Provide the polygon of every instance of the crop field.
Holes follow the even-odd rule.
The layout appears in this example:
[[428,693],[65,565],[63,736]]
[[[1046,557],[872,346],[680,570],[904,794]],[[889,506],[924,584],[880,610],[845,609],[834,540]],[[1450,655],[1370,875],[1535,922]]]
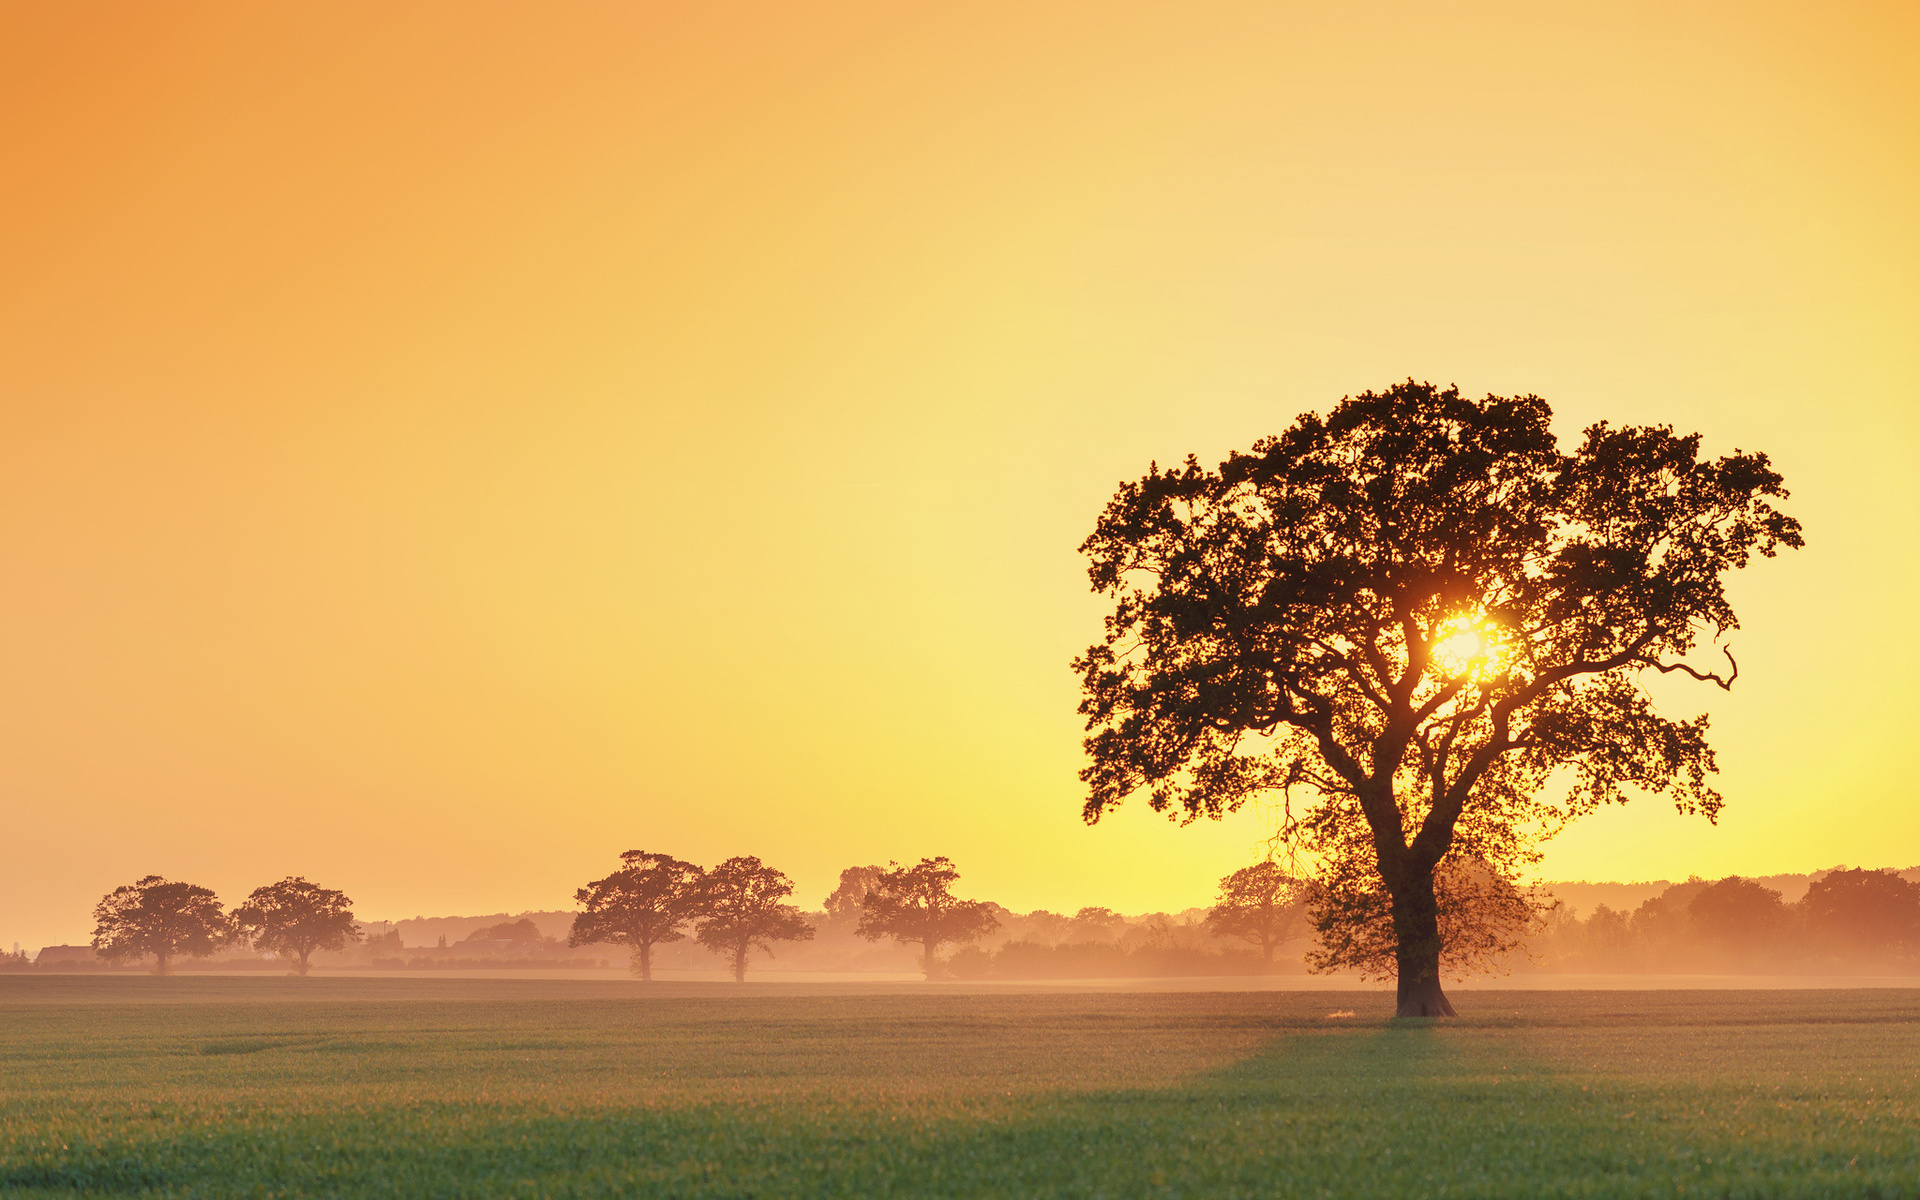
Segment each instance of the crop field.
[[1385,994],[1241,992],[1058,994],[899,988],[889,991],[597,982],[78,977],[0,978],[0,1195],[451,1197],[1318,1196],[1920,1196],[1920,991],[1896,990],[1764,992],[1472,992],[1458,998],[1464,1017],[1447,1023],[1391,1022]]

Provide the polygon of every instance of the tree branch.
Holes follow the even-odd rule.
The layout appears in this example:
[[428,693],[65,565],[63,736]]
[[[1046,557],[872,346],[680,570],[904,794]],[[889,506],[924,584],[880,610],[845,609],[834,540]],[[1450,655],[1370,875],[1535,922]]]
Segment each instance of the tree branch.
[[1664,674],[1676,671],[1684,672],[1698,681],[1714,683],[1723,690],[1730,691],[1733,683],[1738,677],[1739,667],[1731,652],[1730,647],[1722,647],[1723,653],[1728,659],[1733,668],[1732,672],[1724,678],[1713,672],[1702,672],[1683,662],[1667,664],[1651,659],[1640,660]]

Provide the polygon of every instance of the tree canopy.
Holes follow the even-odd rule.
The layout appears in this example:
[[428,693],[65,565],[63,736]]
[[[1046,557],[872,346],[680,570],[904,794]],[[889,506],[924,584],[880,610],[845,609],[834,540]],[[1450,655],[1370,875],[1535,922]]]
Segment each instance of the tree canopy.
[[652,981],[652,952],[655,945],[679,941],[685,936],[681,927],[701,912],[706,878],[699,866],[664,854],[631,849],[621,855],[623,868],[576,891],[575,900],[585,908],[574,920],[569,937],[569,946],[606,943],[630,946],[632,971],[645,981]]
[[487,941],[538,942],[542,936],[535,921],[524,917],[512,921],[502,922],[476,930],[461,941],[465,942]]
[[1728,948],[1742,965],[1783,936],[1789,922],[1789,913],[1779,892],[1750,879],[1731,876],[1706,886],[1692,898],[1687,910],[1693,926],[1708,940]]
[[93,948],[100,957],[109,961],[153,956],[155,974],[168,974],[175,956],[206,957],[235,940],[237,927],[211,889],[150,875],[105,895],[94,910]]
[[1920,950],[1920,887],[1889,870],[1837,869],[1812,882],[1804,902],[1809,930],[1842,959],[1875,959],[1891,954]]
[[834,925],[857,924],[862,915],[866,898],[876,883],[887,871],[886,867],[878,865],[851,866],[842,870],[835,890],[822,901],[828,922]]
[[922,946],[922,965],[928,979],[932,979],[937,966],[937,954],[940,946],[969,943],[1000,926],[990,903],[957,899],[950,890],[960,876],[949,858],[942,856],[923,859],[911,867],[897,866],[879,877],[867,894],[857,934],[872,941],[889,936],[902,943]]
[[[1321,862],[1317,926],[1371,923],[1392,940],[1402,1015],[1451,1015],[1440,981],[1443,935],[1436,877],[1513,883],[1543,837],[1594,808],[1640,792],[1667,793],[1681,811],[1713,818],[1720,808],[1705,716],[1676,720],[1656,713],[1645,673],[1675,674],[1730,687],[1739,669],[1723,638],[1739,625],[1722,585],[1725,573],[1802,542],[1799,525],[1771,504],[1788,494],[1764,453],[1701,458],[1699,438],[1664,427],[1589,426],[1572,454],[1559,450],[1547,403],[1536,396],[1470,398],[1414,381],[1344,400],[1326,417],[1309,414],[1210,471],[1193,459],[1120,486],[1084,546],[1094,589],[1114,601],[1104,639],[1077,660],[1088,732],[1085,817],[1092,822],[1136,792],[1181,818],[1217,817],[1262,794],[1279,798],[1282,840]],[[1349,938],[1356,964],[1377,954],[1378,935]],[[1688,657],[1717,644],[1726,666]],[[1500,940],[1500,921],[1474,926]]]
[[279,882],[253,890],[244,904],[233,912],[240,936],[262,950],[296,959],[295,973],[302,976],[309,974],[311,954],[317,950],[338,951],[363,936],[351,910],[351,901],[342,891],[320,888],[301,877],[289,877]]
[[795,906],[784,901],[794,892],[794,884],[784,873],[764,865],[756,856],[737,856],[724,861],[707,874],[702,885],[695,935],[701,945],[730,957],[736,981],[744,981],[750,952],[756,948],[771,953],[774,942],[812,940],[815,932]]
[[1269,859],[1238,870],[1220,880],[1218,897],[1209,912],[1205,923],[1215,934],[1243,939],[1260,946],[1264,960],[1271,963],[1274,949],[1290,936],[1305,909],[1309,888],[1306,882],[1285,871]]

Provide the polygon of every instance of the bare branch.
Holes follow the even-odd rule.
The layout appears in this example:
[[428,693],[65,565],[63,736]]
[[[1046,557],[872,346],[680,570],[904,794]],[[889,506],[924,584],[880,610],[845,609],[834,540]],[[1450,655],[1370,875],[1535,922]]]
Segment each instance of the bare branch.
[[1730,647],[1722,647],[1723,653],[1732,665],[1733,671],[1724,678],[1713,672],[1702,672],[1683,662],[1669,664],[1650,659],[1641,660],[1664,674],[1680,671],[1702,682],[1712,682],[1724,690],[1730,691],[1733,683],[1738,677],[1739,667],[1731,652]]

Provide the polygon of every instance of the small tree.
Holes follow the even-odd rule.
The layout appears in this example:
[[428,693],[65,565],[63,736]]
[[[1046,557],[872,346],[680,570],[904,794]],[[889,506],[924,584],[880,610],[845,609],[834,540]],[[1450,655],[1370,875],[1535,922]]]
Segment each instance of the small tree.
[[878,865],[847,867],[841,871],[837,888],[823,900],[823,908],[831,925],[838,926],[857,924],[862,915],[866,897],[880,878],[886,874],[888,868]]
[[111,961],[154,956],[154,974],[163,975],[170,972],[172,959],[178,955],[206,957],[235,939],[236,925],[211,890],[153,875],[116,889],[101,899],[93,914],[96,924],[91,943],[99,957]]
[[797,907],[784,901],[795,890],[793,882],[780,871],[764,866],[756,856],[738,856],[724,861],[706,875],[700,894],[700,915],[694,933],[700,944],[731,959],[736,980],[744,983],[748,957],[754,947],[771,953],[773,942],[811,940],[816,932],[802,917]]
[[307,976],[311,954],[317,950],[338,951],[363,936],[352,912],[350,899],[342,891],[320,888],[299,877],[289,877],[277,883],[258,888],[249,895],[247,902],[232,913],[240,935],[259,949],[296,958],[295,975]]
[[1264,962],[1272,963],[1274,950],[1287,939],[1305,911],[1308,889],[1304,881],[1290,875],[1269,859],[1238,870],[1219,880],[1219,895],[1206,920],[1207,927],[1217,935],[1243,939],[1261,946]]
[[881,876],[867,896],[857,934],[871,941],[890,936],[902,944],[918,943],[923,948],[922,965],[928,979],[932,979],[940,946],[971,942],[1000,926],[987,902],[960,900],[952,895],[951,886],[960,877],[949,858],[924,858],[913,867],[898,867]]
[[652,981],[652,953],[654,946],[683,939],[682,926],[700,911],[704,874],[699,866],[665,855],[631,849],[621,855],[624,868],[577,891],[574,899],[586,909],[575,917],[569,936],[569,946],[608,943],[632,947],[631,970],[644,981]]

